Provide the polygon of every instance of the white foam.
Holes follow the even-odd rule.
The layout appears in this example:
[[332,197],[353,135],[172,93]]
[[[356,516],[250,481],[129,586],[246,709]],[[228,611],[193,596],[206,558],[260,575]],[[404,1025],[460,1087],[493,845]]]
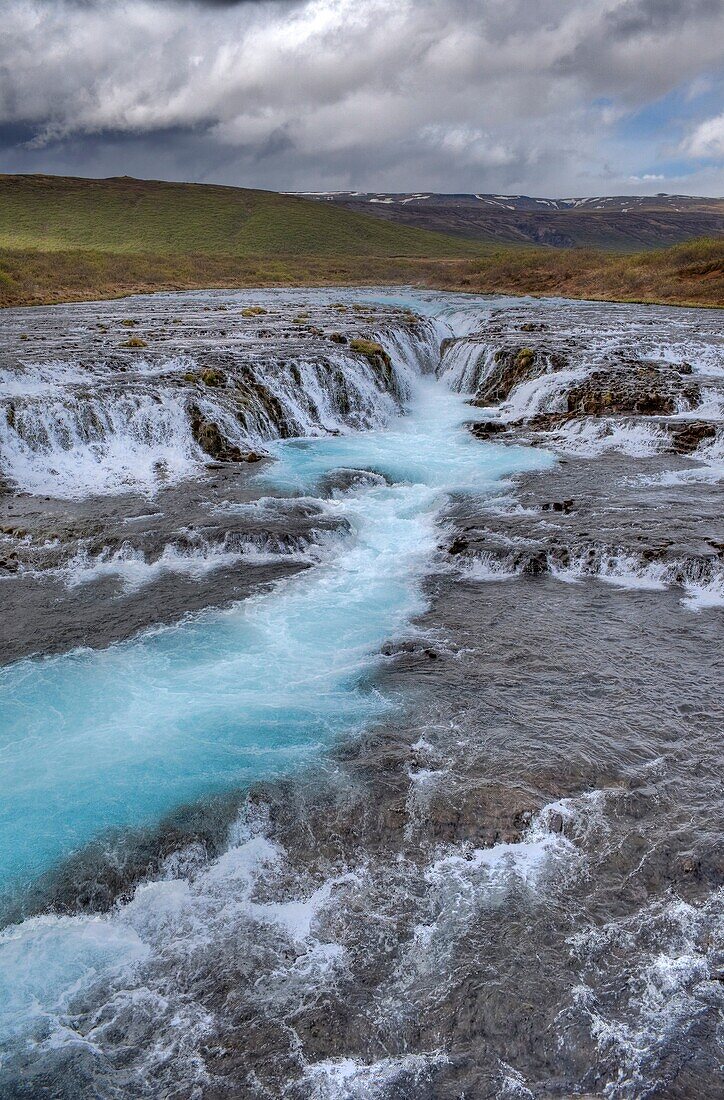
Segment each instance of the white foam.
[[199,468],[202,456],[192,438],[182,396],[161,393],[155,395],[140,393],[121,394],[110,401],[90,396],[85,400],[62,397],[16,405],[13,425],[0,417],[0,448],[3,472],[22,489],[29,492],[73,499],[92,494],[105,494],[139,489],[153,493],[162,483],[191,475]]
[[310,1100],[383,1100],[393,1085],[403,1083],[410,1088],[429,1080],[434,1067],[447,1063],[447,1058],[441,1051],[427,1054],[412,1054],[392,1056],[369,1063],[350,1058],[322,1061],[310,1064],[306,1067],[302,1083],[308,1088]]
[[675,567],[670,564],[658,562],[646,562],[622,550],[610,552],[603,551],[593,559],[585,552],[571,556],[567,564],[557,564],[554,559],[550,563],[551,574],[559,579],[571,583],[586,577],[594,577],[612,585],[626,588],[648,590],[664,590],[671,582]]
[[507,580],[516,576],[521,571],[504,559],[490,552],[484,552],[466,561],[461,571],[461,576],[468,580],[482,582],[494,582]]
[[26,362],[20,361],[15,369],[0,369],[0,397],[48,396],[57,393],[70,384],[81,384],[90,380],[88,372],[84,370],[75,362],[49,360],[43,363]]
[[686,405],[678,410],[675,416],[674,420],[701,420],[720,421],[724,420],[724,399],[721,388],[714,388],[702,384],[700,392],[700,401],[693,407]]
[[586,366],[543,374],[518,384],[500,407],[500,416],[504,421],[511,422],[529,418],[544,412],[548,413],[565,411],[567,393],[572,384],[586,377],[588,370]]
[[[693,1052],[697,1043],[696,1023],[716,1002],[724,1006],[721,984],[712,980],[706,944],[717,935],[724,893],[719,889],[699,905],[689,904],[677,898],[653,901],[631,916],[573,935],[568,942],[584,967],[584,979],[574,993],[569,1016],[585,1020],[601,1052],[612,1055],[617,1074],[605,1083],[602,1094],[611,1100],[647,1095],[667,1083],[666,1057],[671,1045]],[[633,963],[624,980],[607,978],[608,965],[620,957],[622,947]]]
[[724,571],[706,580],[684,580],[685,597],[680,601],[688,610],[699,611],[724,607]]
[[507,1063],[501,1061],[501,1069],[500,1073],[501,1077],[501,1097],[508,1097],[517,1098],[517,1100],[534,1100],[534,1094],[527,1086],[524,1076]]
[[[595,791],[578,797],[551,802],[534,815],[519,841],[499,843],[483,849],[468,843],[441,845],[423,869],[424,893],[417,869],[411,893],[421,901],[412,939],[400,954],[393,974],[386,982],[378,997],[379,1028],[388,1027],[390,1019],[405,1019],[407,1003],[417,995],[420,987],[431,989],[436,1002],[455,988],[459,946],[468,942],[486,916],[494,920],[496,912],[514,896],[517,905],[534,907],[549,904],[551,897],[585,872],[587,858],[585,848],[591,834],[601,835],[602,817],[608,792]],[[417,816],[424,814],[425,804],[416,798],[411,807]]]
[[648,457],[661,452],[669,442],[667,433],[659,427],[640,421],[624,422],[611,419],[588,419],[570,421],[546,434],[555,448],[569,454],[591,457],[611,451],[615,451],[633,457]]
[[724,479],[724,434],[720,434],[710,441],[703,441],[688,458],[698,464],[688,468],[666,471],[660,474],[643,476],[640,480],[642,484],[669,486],[689,484],[716,484]]
[[322,535],[316,540],[299,539],[281,540],[268,535],[235,537],[232,532],[215,541],[196,536],[190,544],[166,544],[158,557],[150,557],[142,550],[127,542],[114,550],[104,550],[94,556],[84,549],[55,571],[69,589],[90,583],[105,577],[119,578],[126,592],[135,591],[168,573],[186,576],[191,579],[200,579],[212,572],[242,563],[259,564],[287,561],[309,562],[319,560],[324,547],[335,541],[335,533],[330,531],[327,539]]
[[[714,557],[686,563],[675,560],[647,561],[623,549],[583,548],[562,560],[554,554],[547,555],[547,565],[551,575],[557,580],[573,585],[589,578],[624,589],[647,591],[662,591],[678,586],[683,588],[686,595],[680,602],[689,610],[696,611],[720,607],[724,602],[724,570]],[[459,565],[460,575],[468,580],[483,582],[504,581],[520,575],[524,572],[525,561],[518,555],[485,551],[472,557],[464,557]]]
[[[317,938],[314,921],[331,900],[337,882],[331,879],[302,897],[287,893],[277,901],[259,902],[254,895],[262,884],[282,883],[285,875],[285,852],[263,834],[263,822],[250,810],[230,846],[217,860],[202,866],[188,878],[167,878],[137,886],[132,899],[103,916],[62,917],[49,915],[28,920],[0,933],[1,979],[0,1018],[5,1039],[32,1031],[46,1048],[95,1043],[100,1053],[106,1040],[105,1031],[112,1032],[130,1012],[141,1011],[144,999],[155,1004],[157,1032],[154,1037],[155,1048],[147,1051],[148,1064],[162,1057],[164,1043],[169,1044],[166,1056],[173,1054],[178,1039],[185,1045],[185,1058],[199,1061],[191,1047],[214,1023],[213,1016],[186,994],[174,976],[177,972],[189,974],[213,942],[223,943],[230,932],[250,923],[257,927],[257,942],[263,942],[265,927],[282,952],[289,941],[296,945],[296,960],[290,968],[309,990],[335,981],[338,968],[344,965],[344,952],[336,945]],[[98,1018],[105,1022],[91,1032],[75,1023],[74,1007],[90,997],[98,1001]],[[293,986],[293,973],[286,976]]]
[[457,339],[444,351],[438,370],[438,376],[442,377],[451,388],[461,393],[473,394],[487,377],[495,366],[495,345],[478,340],[468,339]]
[[73,1041],[74,1035],[68,1016],[73,999],[102,973],[111,978],[122,971],[129,976],[137,964],[149,958],[149,948],[133,928],[105,917],[72,917],[44,915],[29,920],[0,932],[0,1028],[6,1037],[34,1031],[39,1024],[44,1029],[50,1020],[56,1040]]
[[[248,399],[240,407],[234,387],[200,388],[187,383],[179,389],[177,376],[198,370],[198,363],[188,355],[134,362],[132,373],[122,373],[100,361],[86,369],[75,363],[55,362],[24,364],[0,375],[0,395],[13,400],[10,416],[0,415],[0,451],[2,472],[23,491],[69,499],[137,490],[152,494],[164,483],[194,476],[209,460],[193,439],[188,406],[192,401],[206,418],[217,424],[230,444],[247,449],[284,436],[313,436],[383,426],[398,412],[416,374],[431,369],[439,333],[433,321],[421,319],[415,326],[377,333],[377,338],[387,349],[394,367],[389,377],[377,371],[366,358],[338,345],[313,357],[298,356],[288,361],[238,359],[238,369],[243,386],[254,380]],[[275,399],[271,403],[264,397],[263,389]],[[172,375],[164,385],[157,379]]]
[[724,349],[720,339],[708,341],[690,335],[678,340],[663,341],[640,335],[637,341],[637,352],[641,357],[670,364],[676,366],[687,363],[691,366],[694,374],[715,377],[719,376],[724,377]]

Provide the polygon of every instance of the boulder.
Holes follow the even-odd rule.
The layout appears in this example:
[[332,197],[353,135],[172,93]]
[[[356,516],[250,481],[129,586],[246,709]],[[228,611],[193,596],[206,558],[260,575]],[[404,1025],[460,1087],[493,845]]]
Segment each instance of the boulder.
[[223,371],[216,368],[205,368],[200,373],[199,378],[206,386],[213,387],[220,387],[226,383],[226,376]]
[[392,365],[390,357],[383,347],[377,342],[358,337],[351,340],[349,344],[350,350],[364,356],[377,369],[381,368],[386,376],[391,374]]
[[509,425],[499,421],[484,421],[470,424],[468,429],[476,438],[484,440],[496,435],[503,433],[509,430]]
[[212,458],[221,462],[252,462],[260,460],[263,456],[253,451],[244,452],[237,446],[229,443],[224,437],[217,423],[204,416],[196,405],[192,405],[189,410],[192,435],[201,449]]
[[542,347],[534,348],[529,347],[512,346],[498,349],[495,353],[493,367],[481,384],[477,392],[475,405],[488,405],[505,401],[516,386],[525,381],[553,371],[564,369],[568,362],[561,354]]
[[691,405],[696,403],[700,397],[699,387],[690,383],[682,385],[680,371],[667,367],[642,364],[635,368],[623,367],[604,368],[595,370],[572,386],[567,395],[567,410],[570,415],[606,416],[623,414],[652,416],[661,415],[671,415],[676,412],[679,400],[683,399]]
[[702,442],[715,438],[717,431],[717,423],[706,421],[690,421],[680,425],[674,425],[669,428],[673,448],[680,453],[692,453]]

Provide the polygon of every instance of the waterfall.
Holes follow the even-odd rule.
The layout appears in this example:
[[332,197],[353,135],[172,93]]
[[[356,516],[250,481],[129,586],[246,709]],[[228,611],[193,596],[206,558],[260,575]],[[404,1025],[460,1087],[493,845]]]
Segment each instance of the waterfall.
[[[398,330],[388,326],[374,336],[389,357],[390,367],[340,344],[283,357],[278,341],[273,354],[230,349],[207,356],[171,356],[152,363],[141,361],[130,374],[113,362],[96,362],[90,369],[77,362],[47,362],[0,372],[0,475],[21,491],[69,499],[134,490],[146,492],[197,473],[210,459],[262,448],[273,439],[332,434],[383,426],[401,409],[419,370],[431,370],[437,351],[436,330],[430,321],[421,320]],[[199,426],[212,425],[214,439],[221,440],[217,454],[200,440]]]

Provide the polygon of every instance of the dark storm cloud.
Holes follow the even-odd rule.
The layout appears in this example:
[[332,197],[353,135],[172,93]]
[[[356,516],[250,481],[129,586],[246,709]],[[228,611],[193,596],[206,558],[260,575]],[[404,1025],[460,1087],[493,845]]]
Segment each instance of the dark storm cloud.
[[0,0],[0,125],[7,129],[0,161],[6,168],[171,176],[292,189],[363,188],[573,192],[608,189],[655,176],[657,158],[673,155],[716,159],[720,120],[693,111],[689,131],[672,129],[667,149],[638,133],[635,148],[618,137],[619,121],[675,89],[695,101],[721,58],[724,11],[716,0],[407,0]]
[[635,0],[608,14],[607,20],[614,34],[622,40],[642,34],[659,33],[682,27],[688,21],[720,17],[724,6],[721,0]]
[[[201,8],[228,8],[254,4],[260,6],[264,4],[277,5],[296,6],[304,2],[304,0],[153,0],[158,4],[195,6]],[[108,0],[66,0],[68,5],[79,8],[101,8],[108,5]],[[50,6],[58,0],[44,0]]]

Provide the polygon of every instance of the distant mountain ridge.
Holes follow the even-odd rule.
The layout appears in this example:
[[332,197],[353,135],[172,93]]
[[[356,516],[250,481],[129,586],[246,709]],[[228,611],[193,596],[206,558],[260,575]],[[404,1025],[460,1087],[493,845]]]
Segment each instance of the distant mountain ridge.
[[445,204],[467,207],[478,207],[481,203],[499,208],[530,211],[545,208],[558,210],[587,208],[591,210],[624,210],[629,208],[667,210],[698,209],[711,209],[724,212],[724,198],[712,198],[662,193],[654,195],[634,195],[560,198],[554,199],[520,195],[418,192],[410,193],[343,191],[323,191],[319,192],[293,192],[296,196],[343,202],[361,202],[423,206]]
[[670,194],[581,197],[553,199],[522,195],[482,194],[445,194],[423,191],[407,193],[343,191],[295,193],[301,197],[327,202],[409,226],[486,242],[543,244],[555,247],[587,246],[629,250],[661,247],[704,236],[724,236],[724,199]]

